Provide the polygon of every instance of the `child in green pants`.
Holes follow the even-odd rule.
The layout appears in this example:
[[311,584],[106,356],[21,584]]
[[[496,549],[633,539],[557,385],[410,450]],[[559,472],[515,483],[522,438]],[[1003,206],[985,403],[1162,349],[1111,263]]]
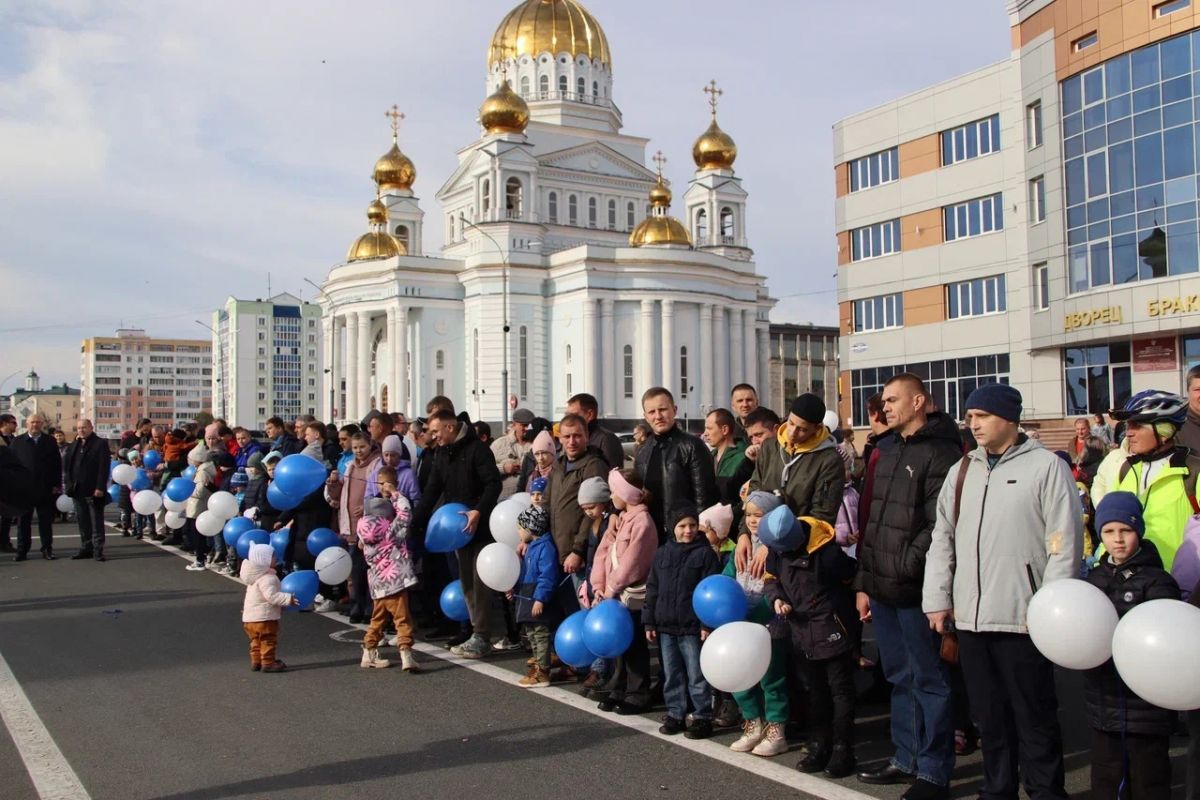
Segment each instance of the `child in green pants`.
[[[769,757],[788,751],[784,728],[789,716],[786,664],[788,656],[789,635],[786,623],[777,618],[763,594],[765,578],[753,578],[748,571],[737,572],[735,559],[730,558],[722,574],[735,578],[746,594],[749,606],[748,621],[766,625],[771,636],[771,657],[767,672],[756,687],[732,694],[744,718],[743,735],[731,745],[731,750]],[[757,531],[763,516],[783,504],[779,496],[759,491],[750,494],[743,505],[744,520],[752,538],[752,560],[765,546],[758,540]]]

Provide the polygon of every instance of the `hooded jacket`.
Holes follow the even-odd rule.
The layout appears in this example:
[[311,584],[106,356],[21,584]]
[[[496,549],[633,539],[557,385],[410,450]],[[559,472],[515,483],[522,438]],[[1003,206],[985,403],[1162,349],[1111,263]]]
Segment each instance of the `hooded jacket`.
[[406,499],[401,496],[395,504],[396,513],[393,521],[383,517],[365,516],[358,521],[356,533],[368,567],[368,582],[372,599],[380,599],[398,594],[414,585],[418,582],[407,541],[411,517],[411,508]]
[[421,498],[414,513],[413,525],[414,537],[423,546],[425,529],[435,509],[446,503],[461,503],[481,514],[473,539],[482,542],[490,541],[489,517],[499,497],[501,489],[501,477],[490,449],[477,438],[468,415],[464,412],[458,416],[458,426],[456,440],[448,446],[439,446],[435,451],[434,460],[428,482],[423,488]]
[[764,582],[764,593],[771,609],[779,599],[792,607],[787,617],[793,643],[809,660],[826,660],[850,651],[855,646],[856,638],[852,633],[855,629],[857,618],[851,585],[856,563],[837,545],[832,525],[810,517],[799,522],[809,530],[805,545],[789,552],[769,551],[765,570],[776,579]]
[[[1077,576],[1082,555],[1083,520],[1077,489],[1069,466],[1039,443],[1023,435],[990,468],[985,448],[976,448],[948,471],[937,501],[937,519],[926,560],[922,608],[927,613],[953,609],[956,627],[973,632],[1029,633],[1026,624],[1028,601],[1044,582]],[[960,468],[967,469],[957,519],[955,512],[955,489]]]
[[[553,626],[560,620],[559,604],[550,602],[560,581],[559,559],[553,538],[547,533],[534,538],[526,548],[515,594],[517,622]],[[539,617],[532,614],[533,601],[540,601],[544,607]]]
[[[1175,730],[1177,712],[1154,706],[1133,693],[1119,677],[1112,659],[1104,664],[1085,673],[1085,694],[1089,723],[1093,729],[1113,733],[1126,733],[1169,737]],[[1174,579],[1164,570],[1157,550],[1151,541],[1142,538],[1139,549],[1125,562],[1118,566],[1113,565],[1108,554],[1102,556],[1100,563],[1088,576],[1087,581],[1103,591],[1116,608],[1121,617],[1138,604],[1155,599],[1180,599],[1180,590]]]
[[550,513],[550,534],[553,538],[560,563],[573,553],[584,559],[587,554],[587,541],[591,523],[578,503],[578,492],[583,481],[592,477],[607,478],[608,466],[601,453],[588,447],[580,457],[572,462],[568,460],[565,451],[559,454],[552,466],[547,488],[548,499],[545,503]]
[[873,492],[865,534],[857,552],[859,567],[854,588],[888,604],[899,607],[917,606],[921,604],[925,563],[936,520],[938,497],[948,471],[962,456],[957,424],[945,414],[936,412],[929,415],[925,425],[907,438],[897,435],[895,445],[881,450],[874,468]]
[[[650,492],[650,513],[660,534],[660,541],[665,541],[665,523],[668,511],[679,506],[692,505],[703,510],[719,502],[711,453],[699,438],[674,427],[664,434],[656,434],[639,449],[635,458],[635,470]],[[652,464],[656,464],[661,471],[658,475],[649,475]]]
[[[658,546],[658,531],[645,505],[631,505],[619,514],[613,516],[596,552],[590,581],[597,596],[620,597],[622,590],[645,581],[651,569],[655,552]],[[615,549],[617,566],[612,569],[610,551]]]
[[242,616],[243,623],[277,620],[281,619],[281,609],[291,603],[293,595],[281,591],[280,582],[273,568],[257,566],[247,559],[243,559],[240,570],[240,578],[246,585]]
[[787,442],[786,425],[780,425],[774,440],[765,441],[760,449],[749,484],[751,491],[779,492],[795,516],[811,516],[834,525],[840,507],[845,476],[845,466],[832,435],[822,426],[812,440],[793,448]]
[[1119,467],[1115,484],[1109,491],[1126,491],[1136,494],[1143,507],[1146,534],[1145,540],[1154,542],[1165,569],[1171,571],[1176,553],[1183,542],[1185,529],[1191,516],[1196,513],[1189,495],[1188,482],[1196,480],[1189,466],[1189,450],[1185,447],[1177,447],[1170,455],[1166,463],[1152,472],[1148,486],[1143,479],[1149,462],[1128,459]]
[[658,548],[646,584],[646,595],[642,618],[645,629],[676,636],[698,636],[704,627],[693,609],[693,595],[696,587],[704,578],[720,573],[720,561],[703,534],[698,533],[691,543],[683,543],[671,539]]

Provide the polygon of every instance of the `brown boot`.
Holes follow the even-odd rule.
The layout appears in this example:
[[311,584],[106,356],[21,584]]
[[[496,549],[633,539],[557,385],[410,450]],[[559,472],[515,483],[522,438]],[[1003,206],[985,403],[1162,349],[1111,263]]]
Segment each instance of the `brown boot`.
[[518,681],[518,685],[527,688],[544,688],[550,686],[550,672],[534,664],[530,669],[526,676]]
[[277,660],[269,664],[266,664],[261,667],[261,671],[265,673],[277,673],[286,671],[287,667],[284,662]]

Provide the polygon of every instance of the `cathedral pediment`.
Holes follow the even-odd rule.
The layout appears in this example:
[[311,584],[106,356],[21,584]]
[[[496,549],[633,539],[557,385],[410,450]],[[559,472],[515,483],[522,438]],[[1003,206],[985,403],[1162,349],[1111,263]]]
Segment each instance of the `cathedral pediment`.
[[537,161],[541,167],[559,169],[625,179],[651,182],[655,181],[655,173],[600,142],[593,141],[573,147],[539,155]]

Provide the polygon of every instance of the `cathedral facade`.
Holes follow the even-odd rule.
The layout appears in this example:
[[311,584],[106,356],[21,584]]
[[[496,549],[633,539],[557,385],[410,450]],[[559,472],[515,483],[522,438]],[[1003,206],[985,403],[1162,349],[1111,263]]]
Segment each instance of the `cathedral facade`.
[[623,133],[623,117],[612,96],[612,58],[604,32],[590,13],[574,0],[524,0],[501,21],[487,51],[486,99],[479,110],[480,138],[458,151],[458,166],[435,194],[446,224],[441,256],[422,256],[424,211],[413,190],[417,170],[394,140],[374,168],[377,198],[368,209],[369,231],[353,243],[345,261],[331,269],[322,289],[327,419],[359,420],[371,407],[422,415],[427,398],[444,393],[475,419],[507,420],[508,397],[544,416],[558,416],[572,394],[587,391],[598,397],[604,418],[640,419],[640,394],[654,384],[675,392],[681,416],[697,417],[728,402],[727,391],[735,383],[765,380],[770,299],[746,238],[746,193],[732,167],[738,150],[716,121],[718,88],[709,86],[712,121],[692,147],[696,170],[683,197],[682,221],[671,215],[672,193],[662,177],[662,154],[646,167],[647,139]]

